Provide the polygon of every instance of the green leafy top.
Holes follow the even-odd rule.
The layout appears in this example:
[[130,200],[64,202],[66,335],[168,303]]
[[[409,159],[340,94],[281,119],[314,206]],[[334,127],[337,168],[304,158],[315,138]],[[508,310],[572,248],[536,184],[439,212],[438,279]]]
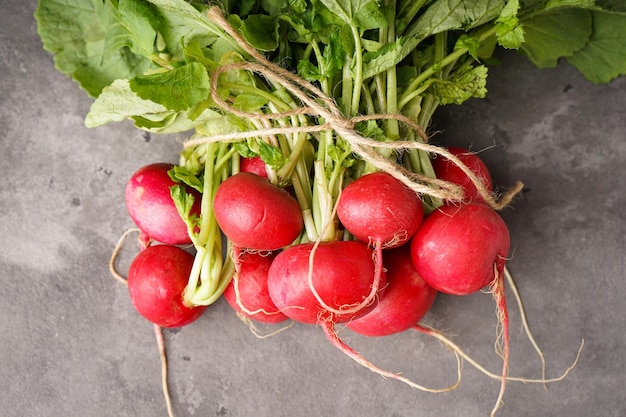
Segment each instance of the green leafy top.
[[[239,169],[240,157],[259,156],[267,165],[268,180],[280,185],[291,185],[303,212],[304,230],[298,241],[335,240],[340,233],[333,209],[343,185],[365,173],[386,167],[420,175],[406,177],[412,187],[416,176],[431,193],[421,193],[427,211],[440,204],[439,186],[429,188],[428,179],[434,177],[429,153],[415,145],[398,152],[387,146],[401,138],[403,144],[420,145],[425,135],[418,126],[426,127],[438,105],[457,104],[486,95],[488,68],[496,46],[520,51],[538,67],[551,67],[564,58],[592,82],[606,82],[626,73],[626,6],[619,0],[210,0],[222,10],[226,21],[202,0],[40,0],[35,15],[44,48],[53,54],[57,69],[73,78],[94,100],[84,122],[91,127],[130,118],[138,128],[158,133],[193,132],[180,154],[180,167],[171,177],[202,192],[201,216],[191,215],[192,197],[180,187],[172,188],[172,196],[192,238],[197,254],[184,297],[190,305],[213,303],[227,285],[234,269],[229,256],[222,265],[221,234],[212,212],[212,199],[220,182]],[[370,140],[367,150],[351,141],[356,137]]]

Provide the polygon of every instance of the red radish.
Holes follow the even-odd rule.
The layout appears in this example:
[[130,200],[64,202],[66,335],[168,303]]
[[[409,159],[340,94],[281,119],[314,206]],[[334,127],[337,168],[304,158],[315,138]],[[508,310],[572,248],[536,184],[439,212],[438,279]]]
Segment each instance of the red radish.
[[491,208],[481,203],[471,203],[458,206],[446,205],[439,208],[428,216],[411,241],[411,257],[417,271],[429,285],[442,292],[455,295],[467,295],[489,285],[497,306],[499,321],[502,326],[502,350],[503,364],[501,388],[497,404],[501,401],[505,389],[509,358],[509,321],[504,290],[504,268],[510,245],[510,237],[508,229],[501,217]]
[[418,195],[388,173],[384,172],[376,172],[359,177],[343,189],[337,204],[337,217],[346,229],[362,242],[373,245],[377,264],[376,272],[382,271],[382,249],[397,247],[407,242],[420,226],[424,216],[424,210],[422,202]]
[[411,256],[416,270],[428,284],[440,292],[456,295],[465,295],[475,292],[488,285],[494,280],[496,273],[502,274],[510,244],[510,238],[508,228],[502,219],[494,210],[483,204],[472,203],[460,205],[447,205],[439,208],[426,217],[421,227],[413,237],[411,244]]
[[[457,385],[443,389],[430,389],[417,384],[401,375],[380,369],[342,341],[335,330],[335,323],[349,322],[367,314],[375,308],[375,298],[379,295],[385,296],[383,290],[386,280],[386,274],[375,272],[372,249],[360,241],[333,241],[316,244],[308,243],[291,246],[277,255],[270,268],[268,276],[268,285],[270,296],[278,308],[294,320],[304,323],[320,325],[330,343],[361,365],[387,378],[392,378],[403,382],[415,388],[432,392],[445,392]],[[309,264],[311,253],[315,247],[313,262]],[[375,278],[380,277],[380,283]]]
[[[269,295],[279,310],[289,317],[299,322],[313,324],[329,321],[335,323],[346,322],[366,313],[373,308],[376,295],[384,286],[385,273],[376,273],[372,250],[363,243],[356,241],[321,242],[317,247],[312,243],[299,244],[289,247],[277,255],[269,269],[268,280]],[[312,269],[310,269],[310,255],[315,246]],[[376,276],[380,276],[380,282],[375,281]]]
[[132,304],[139,313],[149,321],[162,327],[179,327],[184,326],[198,319],[206,311],[207,306],[187,306],[183,300],[183,292],[187,284],[194,260],[194,256],[178,247],[170,245],[153,245],[142,250],[133,260],[129,268],[127,283]]
[[260,176],[264,178],[268,178],[267,170],[265,162],[261,158],[260,156],[249,158],[240,158],[240,172],[248,172],[253,173]]
[[[483,197],[476,186],[467,174],[455,163],[441,155],[437,155],[437,157],[431,162],[437,178],[460,185],[463,189],[467,200],[484,201]],[[476,154],[463,147],[452,146],[447,148],[448,152],[455,156],[481,181],[488,192],[492,192],[493,188],[492,179],[488,168],[482,159]]]
[[337,216],[346,229],[361,241],[390,248],[399,246],[407,242],[419,227],[423,219],[424,211],[422,201],[418,195],[388,173],[382,172],[375,172],[358,178],[343,189],[337,205]]
[[415,270],[410,255],[409,245],[405,245],[383,252],[383,262],[385,266],[387,283],[385,290],[374,309],[367,314],[349,322],[347,327],[359,334],[370,336],[384,336],[405,331],[415,326],[429,310],[435,300],[437,292],[424,281]]
[[272,254],[262,255],[258,253],[243,252],[239,260],[236,261],[238,266],[233,278],[223,294],[227,302],[238,314],[260,322],[272,324],[282,322],[289,318],[280,312],[269,296],[267,281],[269,269],[276,255]]
[[224,234],[238,247],[260,250],[275,250],[291,244],[301,233],[303,226],[303,219],[300,205],[288,192],[272,184],[265,179],[255,174],[244,172],[240,172],[228,178],[218,187],[214,200],[214,211],[216,220]]
[[[187,226],[180,216],[170,194],[170,187],[177,184],[169,177],[168,172],[174,165],[167,163],[154,163],[141,168],[134,173],[127,183],[125,191],[125,201],[130,216],[142,232],[145,241],[153,239],[159,242],[172,245],[187,244],[191,243]],[[193,189],[187,188],[187,192],[192,194],[195,198],[192,214],[200,215],[201,195]]]

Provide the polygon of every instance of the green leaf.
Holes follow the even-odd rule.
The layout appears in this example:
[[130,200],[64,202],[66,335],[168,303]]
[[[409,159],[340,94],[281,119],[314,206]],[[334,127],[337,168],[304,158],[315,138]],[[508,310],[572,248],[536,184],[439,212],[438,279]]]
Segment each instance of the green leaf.
[[616,13],[626,13],[626,3],[622,0],[596,0],[595,2],[597,7],[603,10]]
[[568,62],[578,69],[586,78],[595,83],[607,83],[618,76],[626,74],[626,15],[601,12],[592,12],[594,31],[587,45],[568,58]]
[[261,158],[266,164],[275,169],[279,169],[285,162],[285,159],[280,149],[267,143],[263,141],[258,141],[259,148],[258,151]]
[[462,34],[457,40],[454,47],[454,50],[467,49],[470,56],[472,56],[475,60],[479,60],[479,53],[481,45],[478,36],[470,36],[466,34]]
[[417,41],[407,42],[407,39],[403,37],[399,37],[395,42],[386,44],[383,47],[376,51],[367,53],[364,56],[364,62],[363,75],[366,79],[383,72],[399,64],[417,45]]
[[111,122],[118,122],[133,116],[140,115],[158,114],[161,119],[174,113],[162,105],[151,101],[142,99],[134,92],[130,88],[128,80],[120,79],[115,81],[109,86],[104,88],[102,92],[92,105],[85,119],[85,126],[92,128]]
[[243,141],[241,142],[236,142],[232,144],[232,145],[243,158],[252,158],[258,156],[258,154],[250,149],[250,148],[247,141]]
[[138,76],[130,80],[130,88],[140,97],[163,105],[170,110],[178,111],[187,109],[204,100],[209,96],[210,86],[209,76],[205,67],[201,64],[197,62],[190,63],[166,72],[153,74],[142,76]]
[[[136,126],[154,133],[165,134],[185,132],[195,129],[198,131],[201,127],[211,123],[215,120],[223,118],[222,114],[210,109],[205,109],[198,115],[195,114],[195,109],[188,109],[190,110],[175,112],[171,111],[165,113],[166,117],[160,120],[158,119],[159,115],[145,115],[132,117]],[[154,116],[152,118],[155,122],[150,122],[150,116]]]
[[319,0],[328,10],[348,25],[357,27],[362,30],[375,29],[388,26],[390,22],[390,17],[388,12],[386,12],[376,0]]
[[289,5],[289,0],[261,0],[262,8],[271,16],[277,16],[285,12]]
[[304,79],[308,81],[318,81],[322,79],[322,74],[320,73],[319,68],[309,61],[307,60],[299,60],[297,66],[297,74]]
[[503,47],[509,49],[518,49],[524,41],[524,29],[520,26],[517,14],[520,6],[519,4],[519,0],[509,0],[497,19],[495,20],[496,36],[499,44]]
[[595,0],[549,0],[546,5],[544,9],[548,10],[560,8],[577,8],[584,9],[593,7],[596,3]]
[[196,190],[201,193],[203,192],[203,180],[189,171],[186,167],[176,165],[168,171],[168,174],[172,180],[178,183],[182,183]]
[[[181,40],[187,43],[194,40],[207,46],[223,35],[223,31],[217,24],[210,20],[206,14],[195,8],[190,4],[183,0],[145,0],[153,5],[162,22],[159,30],[165,42],[170,53],[181,56],[184,45]],[[230,42],[232,50],[241,50],[234,42]]]
[[344,49],[345,42],[342,41],[342,32],[333,32],[329,38],[323,52],[324,62],[323,68],[321,68],[322,75],[327,78],[330,79],[342,68],[345,62],[344,57],[348,50]]
[[383,129],[379,127],[377,121],[373,120],[370,120],[357,124],[356,129],[359,132],[365,137],[379,141],[385,141],[387,138]]
[[213,69],[217,67],[217,63],[211,59],[205,54],[205,50],[199,42],[195,41],[191,41],[185,46],[184,51],[185,62],[197,62],[203,65],[208,68]]
[[250,113],[260,113],[262,107],[266,105],[269,101],[267,97],[256,94],[248,93],[244,93],[236,96],[233,102],[233,107],[239,110],[244,111]]
[[277,18],[273,16],[262,15],[254,14],[256,15],[251,15],[241,22],[240,30],[244,38],[249,43],[257,49],[261,51],[274,51],[278,46],[278,41],[279,37],[278,32],[278,22]]
[[488,70],[486,66],[482,65],[457,72],[450,78],[444,80],[436,79],[427,92],[431,94],[437,98],[441,104],[460,104],[471,98],[484,98],[487,92],[486,83]]
[[195,201],[195,198],[193,194],[187,192],[184,186],[180,185],[174,185],[170,187],[170,195],[172,199],[180,217],[184,221],[187,226],[188,231],[193,232],[198,225],[198,215],[192,213],[193,206]]
[[[37,29],[45,50],[53,54],[56,69],[71,77],[92,97],[97,97],[103,89],[117,79],[127,79],[142,74],[153,66],[150,60],[133,52],[127,47],[117,48],[113,50],[108,49],[107,40],[111,26],[115,25],[111,5],[100,0],[40,0],[34,15],[37,23]],[[136,51],[144,47],[133,45]]]
[[520,48],[536,66],[540,68],[554,67],[560,58],[569,56],[586,45],[592,32],[592,23],[590,11],[579,9],[557,9],[523,21],[525,32],[525,42]]
[[128,80],[119,79],[103,90],[102,94],[93,102],[85,120],[85,126],[92,128],[111,122],[117,122],[127,119],[132,119],[138,128],[156,133],[174,133],[183,132],[209,124],[216,120],[221,120],[225,117],[210,109],[205,109],[198,115],[190,116],[196,109],[176,112],[167,108],[161,104],[148,100],[143,99],[131,90]]
[[500,14],[505,5],[505,0],[435,0],[428,8],[407,31],[407,36],[423,39],[431,35],[445,31],[456,30],[464,30],[466,31],[496,19]]
[[306,0],[289,0],[289,4],[291,9],[297,14],[302,14],[306,11],[307,4]]
[[423,7],[427,6],[430,1],[428,0],[397,0],[397,11],[395,25],[397,34],[402,35],[406,28],[415,17],[422,9]]
[[128,47],[133,53],[150,58],[154,50],[154,45],[157,33],[155,29],[158,26],[159,22],[153,10],[142,1],[132,0],[120,0],[117,6],[117,8],[110,3],[111,13],[115,23],[109,27],[109,33],[106,39],[106,50],[115,51],[123,47]]

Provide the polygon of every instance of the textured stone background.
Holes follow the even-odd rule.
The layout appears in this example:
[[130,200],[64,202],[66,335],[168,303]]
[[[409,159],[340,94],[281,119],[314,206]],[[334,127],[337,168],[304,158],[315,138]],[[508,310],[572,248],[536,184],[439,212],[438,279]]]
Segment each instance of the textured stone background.
[[[124,208],[123,189],[128,176],[141,165],[156,161],[177,161],[178,137],[147,136],[126,122],[89,130],[82,124],[91,102],[75,84],[54,69],[51,56],[42,49],[32,16],[36,1],[3,0],[0,22],[0,223],[0,415],[8,417],[44,417],[165,416],[157,351],[151,326],[132,310],[125,287],[110,277],[106,264],[119,235],[132,224]],[[514,249],[509,266],[517,281],[535,337],[546,356],[549,377],[558,376],[571,364],[583,337],[586,344],[577,367],[564,381],[549,385],[510,383],[499,416],[622,416],[626,414],[624,306],[626,266],[626,189],[626,77],[604,86],[591,85],[569,66],[539,71],[515,54],[501,54],[502,66],[491,69],[488,98],[441,110],[432,128],[443,131],[434,141],[480,149],[499,186],[506,187],[521,179],[527,187],[522,197],[502,213],[510,227]],[[184,329],[166,331],[174,408],[178,416],[298,417],[329,416],[382,417],[486,416],[496,399],[499,384],[466,365],[461,386],[453,392],[438,395],[419,392],[366,371],[327,343],[319,328],[296,326],[272,338],[257,340],[223,302],[218,302],[197,322]],[[340,335],[376,363],[429,386],[441,386],[455,380],[455,359],[438,342],[410,332],[385,339],[366,339],[344,332]],[[424,322],[444,330],[472,356],[496,373],[502,365],[494,353],[495,322],[494,305],[487,293],[464,298],[440,296]],[[521,331],[520,317],[511,298],[512,342],[512,375],[539,377],[540,361]],[[131,244],[123,250],[120,268],[127,266],[135,249]]]

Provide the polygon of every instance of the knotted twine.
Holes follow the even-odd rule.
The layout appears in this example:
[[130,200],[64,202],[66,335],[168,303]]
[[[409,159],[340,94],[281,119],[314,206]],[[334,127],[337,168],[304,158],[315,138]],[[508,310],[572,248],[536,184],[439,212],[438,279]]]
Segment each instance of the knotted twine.
[[[267,121],[298,115],[314,116],[319,122],[314,125],[296,126],[266,127],[259,129],[197,137],[188,140],[182,145],[186,148],[196,146],[204,143],[234,141],[257,137],[270,137],[282,134],[312,133],[332,130],[349,144],[353,153],[374,167],[389,174],[420,195],[426,195],[446,201],[461,202],[464,198],[464,192],[461,186],[453,183],[410,171],[380,154],[375,149],[392,149],[398,151],[409,149],[416,149],[431,154],[439,155],[447,159],[463,171],[475,186],[485,203],[497,211],[505,207],[524,186],[520,181],[504,194],[499,196],[487,189],[481,179],[465,164],[457,157],[442,147],[427,143],[429,138],[422,128],[409,118],[399,113],[386,113],[356,116],[348,119],[341,112],[335,101],[322,92],[318,87],[295,74],[268,60],[255,48],[244,39],[226,20],[218,7],[214,6],[207,11],[208,17],[234,39],[243,50],[257,62],[243,62],[221,65],[210,76],[210,96],[221,109],[235,115],[256,120],[267,126]],[[287,111],[271,113],[253,113],[240,110],[226,102],[218,92],[218,79],[221,74],[234,70],[246,70],[260,74],[268,80],[286,89],[302,103],[301,107]],[[355,128],[356,124],[365,120],[396,120],[404,124],[418,135],[421,141],[401,140],[390,142],[383,142],[362,136]]]

